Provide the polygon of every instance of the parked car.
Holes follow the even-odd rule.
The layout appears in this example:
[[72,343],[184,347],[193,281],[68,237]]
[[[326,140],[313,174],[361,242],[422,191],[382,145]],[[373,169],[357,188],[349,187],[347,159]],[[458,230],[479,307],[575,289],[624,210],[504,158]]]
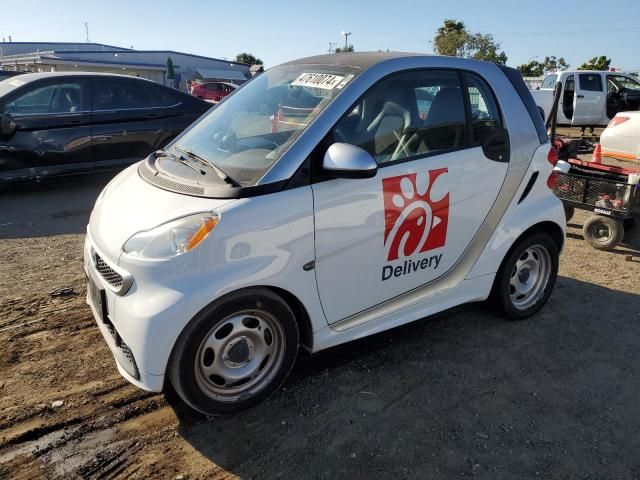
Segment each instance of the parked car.
[[196,84],[193,85],[191,94],[199,98],[210,101],[218,102],[238,88],[238,86],[231,83],[223,82],[206,82],[208,83]]
[[608,126],[602,133],[600,137],[601,151],[602,156],[632,161],[640,161],[640,112],[625,112],[623,113],[618,113],[610,122]]
[[544,118],[550,113],[553,102],[554,89],[557,82],[561,83],[562,87],[560,103],[558,107],[557,122],[562,126],[599,127],[605,126],[618,112],[639,110],[640,106],[640,83],[636,77],[619,72],[593,71],[566,71],[548,74],[545,78],[540,89],[531,92]]
[[[511,319],[529,318],[543,306],[554,287],[565,234],[565,211],[552,191],[556,158],[537,108],[518,71],[503,66],[461,58],[384,53],[354,53],[306,58],[275,67],[255,78],[192,126],[170,146],[119,174],[101,193],[92,212],[84,249],[89,305],[123,376],[143,389],[160,392],[169,380],[182,399],[194,409],[211,414],[234,412],[257,403],[284,382],[300,348],[315,352],[407,323],[463,303],[486,300]],[[258,111],[273,88],[313,89],[316,104],[308,116],[279,129],[272,113]]]
[[164,146],[211,107],[209,103],[151,81],[127,76],[93,73],[32,73],[0,81],[0,181],[18,180],[105,170],[118,169],[144,158],[155,150]]

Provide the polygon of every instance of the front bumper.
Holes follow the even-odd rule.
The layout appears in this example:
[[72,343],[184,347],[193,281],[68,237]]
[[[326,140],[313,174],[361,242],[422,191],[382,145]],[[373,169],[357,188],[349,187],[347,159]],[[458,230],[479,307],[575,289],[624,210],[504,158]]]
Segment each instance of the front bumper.
[[[118,297],[109,284],[100,274],[91,260],[96,248],[92,243],[89,234],[87,234],[84,247],[84,267],[88,280],[86,302],[90,307],[100,331],[113,355],[120,374],[133,384],[145,390],[158,392],[162,391],[164,384],[164,375],[150,374],[139,368],[136,358],[136,353],[130,346],[130,342],[136,345],[135,338],[129,338],[133,335],[130,329],[120,328],[121,324],[133,319],[122,318],[115,315]],[[97,291],[92,292],[89,282],[94,284]],[[101,258],[106,258],[101,254]],[[136,352],[141,355],[141,351]]]

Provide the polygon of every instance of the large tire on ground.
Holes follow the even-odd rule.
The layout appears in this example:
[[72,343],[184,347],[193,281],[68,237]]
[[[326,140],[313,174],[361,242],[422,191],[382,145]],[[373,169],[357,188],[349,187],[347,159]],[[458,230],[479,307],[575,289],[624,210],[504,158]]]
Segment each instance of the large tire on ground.
[[621,220],[602,215],[593,215],[587,219],[583,226],[583,236],[592,247],[601,250],[609,250],[614,248],[621,243],[624,237],[624,226]]
[[567,223],[572,219],[575,213],[575,209],[574,207],[569,205],[563,204],[566,220]]
[[234,413],[247,408],[261,401],[281,385],[288,375],[296,359],[299,340],[298,327],[292,310],[282,298],[268,289],[255,288],[229,294],[212,303],[195,316],[181,334],[173,350],[168,369],[169,378],[178,395],[191,407],[205,414],[213,415]]
[[496,276],[490,298],[492,305],[501,313],[512,319],[517,320],[527,318],[536,313],[546,302],[554,287],[557,277],[559,261],[559,247],[549,234],[542,232],[537,232],[521,239],[509,252],[505,258]]

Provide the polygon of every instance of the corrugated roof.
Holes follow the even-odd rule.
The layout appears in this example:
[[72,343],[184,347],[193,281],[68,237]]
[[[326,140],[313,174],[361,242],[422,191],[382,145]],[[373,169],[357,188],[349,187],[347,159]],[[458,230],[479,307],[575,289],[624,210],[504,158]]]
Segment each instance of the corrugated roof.
[[200,69],[196,69],[196,73],[204,79],[212,79],[233,80],[237,80],[246,81],[247,77],[240,71],[235,70],[231,69],[228,70],[224,69],[202,69],[198,68]]

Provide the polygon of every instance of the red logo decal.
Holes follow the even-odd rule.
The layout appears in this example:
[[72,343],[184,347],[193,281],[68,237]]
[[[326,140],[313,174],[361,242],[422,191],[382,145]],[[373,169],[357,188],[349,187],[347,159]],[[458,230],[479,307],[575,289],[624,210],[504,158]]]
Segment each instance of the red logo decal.
[[385,228],[384,243],[389,261],[442,247],[446,242],[449,208],[449,192],[437,200],[432,198],[433,187],[439,177],[447,173],[447,168],[430,170],[426,176],[415,173],[382,179],[383,185],[385,216]]

